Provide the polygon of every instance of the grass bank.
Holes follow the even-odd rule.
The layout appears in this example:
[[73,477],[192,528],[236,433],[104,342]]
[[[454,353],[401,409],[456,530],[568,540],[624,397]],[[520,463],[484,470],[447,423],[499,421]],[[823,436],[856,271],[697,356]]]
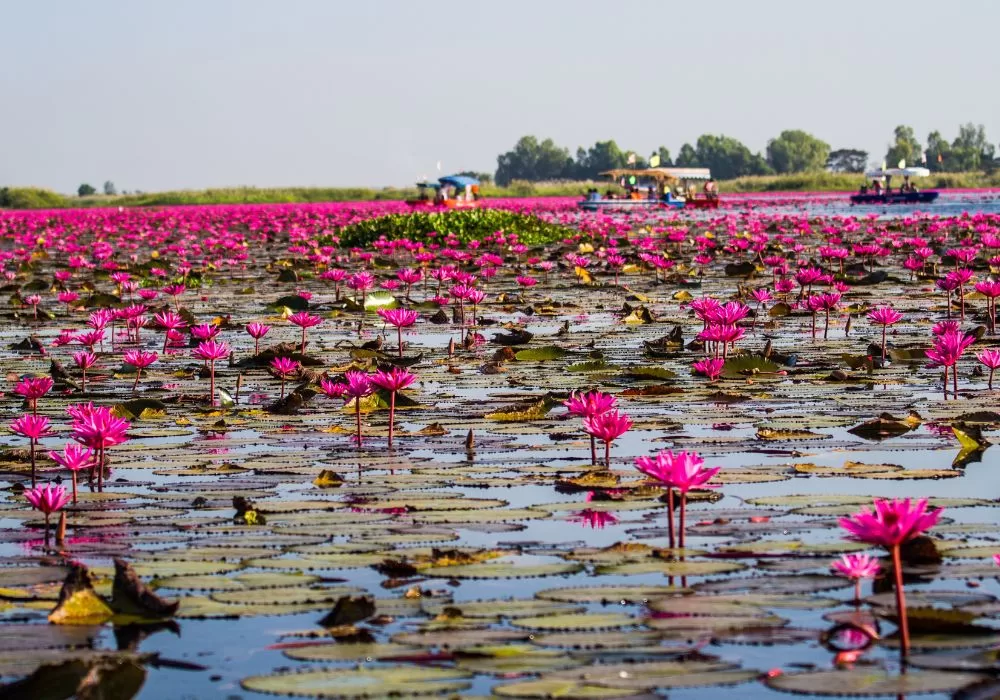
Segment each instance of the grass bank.
[[[0,188],[0,207],[19,209],[82,207],[119,207],[231,204],[304,203],[358,201],[397,201],[417,196],[416,188],[333,188],[311,187],[276,188],[234,187],[199,190],[184,190],[111,196],[97,195],[86,197],[63,195],[40,188]],[[718,182],[722,193],[856,191],[864,179],[862,175],[820,172],[787,175],[746,177]],[[608,182],[578,181],[537,182],[515,181],[508,186],[484,185],[481,192],[485,198],[503,198],[580,196],[590,188],[607,189]],[[968,189],[1000,187],[1000,172],[991,174],[979,173],[937,173],[917,182],[922,189]]]

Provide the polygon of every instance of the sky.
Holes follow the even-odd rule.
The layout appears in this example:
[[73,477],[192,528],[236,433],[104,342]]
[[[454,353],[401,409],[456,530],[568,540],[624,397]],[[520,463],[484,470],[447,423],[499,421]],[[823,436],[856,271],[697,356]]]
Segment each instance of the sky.
[[993,85],[1000,59],[988,36],[1000,22],[1000,3],[993,0],[926,0],[809,2],[801,0],[674,2],[663,0],[505,0],[501,2],[415,2],[407,0],[112,0],[27,2],[0,1],[0,185],[34,185],[72,193],[81,182],[113,181],[119,189],[148,191],[226,186],[402,186],[441,171],[495,171],[496,157],[528,133],[571,149],[609,139],[644,156],[663,144],[673,153],[705,132],[736,136],[756,152],[783,129],[803,128],[838,148],[863,148],[879,161],[898,123],[912,125],[922,143],[934,128],[952,140],[962,122],[984,123],[989,138],[1000,142],[1000,93]]

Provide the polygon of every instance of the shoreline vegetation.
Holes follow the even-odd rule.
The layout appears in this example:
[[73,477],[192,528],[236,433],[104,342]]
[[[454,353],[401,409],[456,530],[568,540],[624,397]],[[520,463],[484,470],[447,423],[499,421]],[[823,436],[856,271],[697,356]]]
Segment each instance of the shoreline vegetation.
[[[277,188],[237,187],[78,197],[32,187],[0,188],[0,207],[12,209],[46,209],[231,204],[306,203],[361,201],[397,201],[416,197],[416,188],[300,187]],[[866,179],[860,174],[819,172],[770,176],[748,176],[718,182],[721,193],[830,192],[854,192]],[[485,198],[558,197],[580,197],[592,186],[604,192],[609,186],[608,181],[564,181],[542,182],[515,181],[505,187],[485,183],[481,191]],[[979,189],[1000,187],[1000,172],[989,174],[979,172],[959,173],[941,172],[920,180],[921,189]]]

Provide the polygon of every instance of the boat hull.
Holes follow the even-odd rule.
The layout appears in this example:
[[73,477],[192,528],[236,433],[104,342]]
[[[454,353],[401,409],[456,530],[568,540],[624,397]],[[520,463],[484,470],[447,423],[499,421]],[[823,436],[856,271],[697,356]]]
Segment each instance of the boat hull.
[[603,199],[599,200],[583,200],[578,203],[578,208],[584,211],[621,210],[643,209],[650,208],[657,208],[665,204],[663,201],[654,199]]
[[612,200],[608,199],[594,200],[583,200],[578,203],[578,208],[584,211],[595,212],[605,210],[628,210],[664,207],[702,209],[717,209],[719,205],[719,199],[691,199],[681,200],[670,198],[668,199],[628,199]]
[[923,191],[919,192],[884,194],[857,194],[850,196],[851,204],[870,205],[893,204],[913,204],[928,203],[932,202],[938,198],[940,192],[934,191]]

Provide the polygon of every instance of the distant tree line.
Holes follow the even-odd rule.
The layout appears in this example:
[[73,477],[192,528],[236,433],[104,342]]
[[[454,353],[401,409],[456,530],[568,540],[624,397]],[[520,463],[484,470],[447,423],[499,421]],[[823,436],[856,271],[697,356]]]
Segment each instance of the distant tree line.
[[[661,166],[692,167],[708,167],[716,178],[728,180],[743,176],[800,173],[825,170],[844,173],[863,173],[869,163],[869,152],[860,149],[844,148],[834,150],[824,141],[802,130],[787,130],[770,140],[764,153],[755,153],[737,139],[724,135],[701,135],[694,144],[684,143],[674,158],[664,145],[647,156],[623,149],[613,140],[599,141],[588,149],[578,148],[574,155],[548,138],[541,140],[534,136],[523,136],[511,150],[500,155],[494,181],[505,187],[514,181],[590,180],[599,178],[600,172],[623,167],[647,167],[651,160]],[[894,140],[887,149],[885,160],[888,166],[895,167],[904,159],[907,165],[925,165],[933,171],[966,172],[982,170],[991,172],[996,165],[995,150],[986,137],[984,126],[968,124],[961,127],[955,140],[949,143],[936,130],[929,135],[926,150],[917,140],[911,127],[900,126],[895,129]]]

